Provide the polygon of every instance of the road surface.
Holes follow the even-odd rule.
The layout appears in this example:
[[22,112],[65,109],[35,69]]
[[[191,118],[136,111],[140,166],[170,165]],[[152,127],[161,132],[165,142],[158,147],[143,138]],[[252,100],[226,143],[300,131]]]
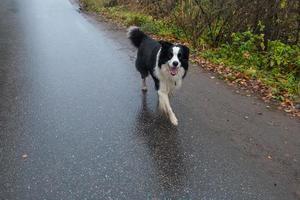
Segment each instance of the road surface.
[[98,22],[78,12],[77,6],[66,0],[1,0],[0,7],[0,160],[0,199],[18,200],[49,199],[59,200],[78,199],[214,199],[237,199],[288,200],[300,198],[300,122],[289,118],[279,111],[267,109],[265,104],[253,97],[248,97],[235,93],[237,89],[227,86],[196,66],[192,66],[181,90],[172,99],[173,108],[179,119],[179,127],[173,127],[157,110],[157,96],[154,90],[153,83],[149,81],[151,90],[144,96],[140,90],[140,78],[134,67],[135,50],[126,39],[125,31],[104,23]]

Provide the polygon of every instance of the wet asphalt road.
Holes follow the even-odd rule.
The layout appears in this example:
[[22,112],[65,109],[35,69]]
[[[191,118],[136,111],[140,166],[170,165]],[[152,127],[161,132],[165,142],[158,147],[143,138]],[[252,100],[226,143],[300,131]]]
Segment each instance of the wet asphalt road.
[[179,127],[173,127],[157,110],[157,97],[150,81],[150,90],[145,96],[141,93],[139,76],[134,67],[134,59],[135,51],[126,39],[124,30],[119,30],[104,23],[97,23],[93,19],[77,12],[76,7],[67,0],[1,0],[0,5],[0,175],[0,199],[19,200],[46,199],[229,199],[242,199],[285,200],[300,199],[300,123],[276,111],[269,111],[263,103],[253,97],[235,94],[236,89],[225,86],[222,82],[210,78],[210,74],[204,72],[198,67],[192,67],[183,85],[183,89],[174,96],[172,103],[179,120]]

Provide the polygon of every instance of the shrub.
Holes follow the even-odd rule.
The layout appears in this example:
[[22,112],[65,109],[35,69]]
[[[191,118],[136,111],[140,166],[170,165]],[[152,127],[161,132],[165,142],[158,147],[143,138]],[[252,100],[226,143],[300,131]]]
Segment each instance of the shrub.
[[212,50],[208,50],[203,53],[204,57],[209,59],[216,63],[223,63],[234,68],[236,70],[244,72],[244,73],[253,77],[268,77],[263,79],[266,84],[270,85],[274,88],[273,92],[277,93],[281,91],[287,91],[291,94],[298,95],[298,86],[300,82],[300,51],[299,47],[285,44],[279,41],[268,41],[268,48],[265,48],[263,34],[253,34],[250,30],[242,33],[236,33],[232,34],[232,40],[230,43],[224,44],[219,48]]
[[296,74],[300,74],[300,50],[299,46],[291,46],[283,43],[279,41],[269,41],[268,46],[267,57],[268,55],[268,63],[270,68],[272,69],[279,68],[281,72],[286,73],[291,72]]

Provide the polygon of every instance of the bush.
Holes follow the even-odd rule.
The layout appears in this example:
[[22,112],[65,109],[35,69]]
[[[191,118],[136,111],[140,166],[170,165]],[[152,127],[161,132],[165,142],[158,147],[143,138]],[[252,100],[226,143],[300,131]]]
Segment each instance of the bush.
[[268,55],[268,63],[270,68],[272,69],[279,68],[282,73],[286,73],[291,72],[296,74],[300,74],[300,51],[299,46],[293,46],[287,45],[279,41],[269,41],[268,46],[267,57]]
[[263,79],[265,83],[274,87],[274,93],[277,93],[281,91],[287,91],[292,94],[297,95],[298,93],[298,86],[300,83],[300,51],[299,47],[285,44],[279,41],[269,41],[266,48],[264,45],[264,34],[253,34],[250,30],[242,33],[236,33],[232,34],[231,42],[223,45],[219,48],[205,51],[203,54],[204,57],[209,59],[216,63],[223,63],[234,68],[236,70],[243,72],[248,75],[254,77],[268,77]]

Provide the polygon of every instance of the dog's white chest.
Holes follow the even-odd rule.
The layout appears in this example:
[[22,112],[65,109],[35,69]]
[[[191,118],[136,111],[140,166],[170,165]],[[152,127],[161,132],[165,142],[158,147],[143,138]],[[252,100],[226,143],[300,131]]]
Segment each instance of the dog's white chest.
[[184,73],[185,72],[180,70],[178,74],[175,76],[170,75],[169,69],[167,65],[162,65],[161,68],[157,68],[156,71],[156,75],[160,82],[160,90],[165,92],[169,94],[171,92],[175,89],[179,89],[181,87],[182,83],[182,77]]

